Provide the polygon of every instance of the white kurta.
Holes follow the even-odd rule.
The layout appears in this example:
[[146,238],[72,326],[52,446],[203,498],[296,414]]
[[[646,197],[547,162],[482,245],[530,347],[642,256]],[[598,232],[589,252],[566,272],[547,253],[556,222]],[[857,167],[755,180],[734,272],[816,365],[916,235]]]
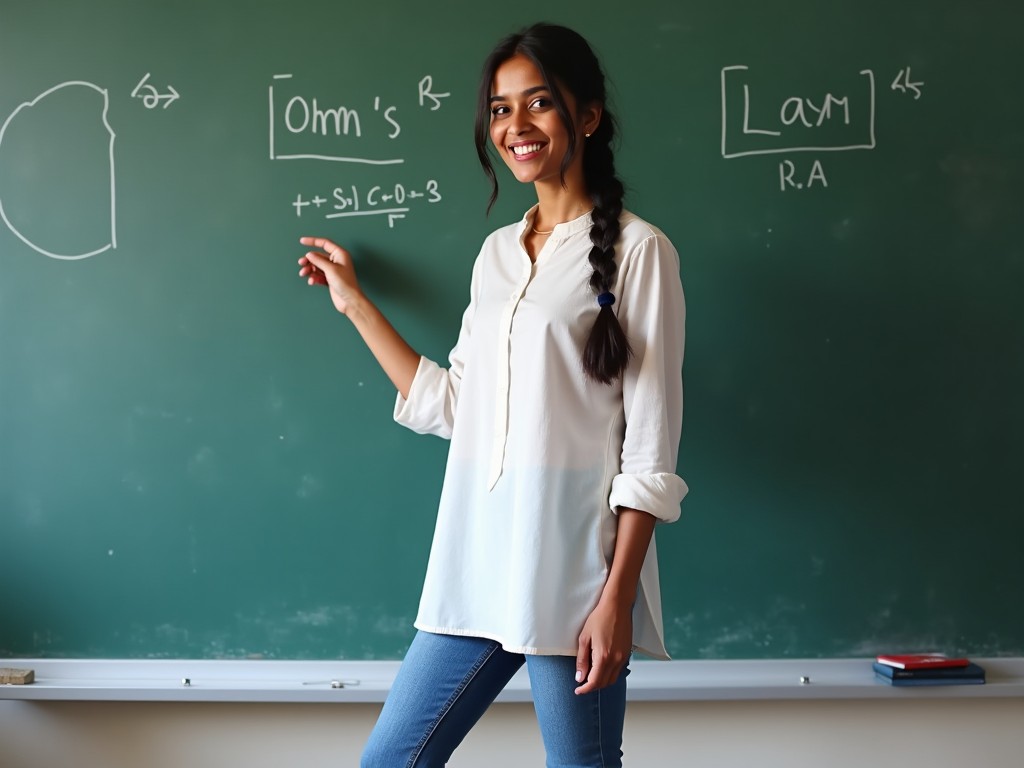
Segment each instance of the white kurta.
[[[430,632],[478,636],[496,640],[509,652],[576,656],[579,633],[602,592],[614,549],[618,506],[643,510],[668,523],[678,518],[687,486],[675,473],[682,418],[682,365],[685,309],[676,250],[662,232],[630,213],[622,213],[613,307],[635,353],[622,379],[608,386],[586,380],[580,354],[599,308],[589,284],[590,214],[557,226],[533,263],[521,243],[537,211],[533,207],[519,223],[496,230],[485,241],[473,268],[470,301],[447,369],[422,357],[407,400],[397,397],[394,419],[411,429],[452,439],[437,520],[416,626]],[[642,570],[634,616],[634,647],[652,657],[666,657],[656,553],[653,539]]]

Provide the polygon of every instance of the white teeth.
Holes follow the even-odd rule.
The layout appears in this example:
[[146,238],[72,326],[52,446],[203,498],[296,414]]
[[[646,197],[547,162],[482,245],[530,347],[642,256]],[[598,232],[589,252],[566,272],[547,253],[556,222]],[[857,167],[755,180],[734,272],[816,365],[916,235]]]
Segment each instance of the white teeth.
[[521,145],[512,147],[513,154],[522,155],[538,151],[543,147],[540,143],[533,143],[535,144]]

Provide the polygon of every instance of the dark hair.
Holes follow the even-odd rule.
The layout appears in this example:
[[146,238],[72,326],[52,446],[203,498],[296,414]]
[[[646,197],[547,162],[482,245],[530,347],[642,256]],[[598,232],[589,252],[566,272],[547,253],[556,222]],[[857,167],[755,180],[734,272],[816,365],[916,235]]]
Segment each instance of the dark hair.
[[[492,186],[488,212],[498,197],[498,183],[489,153],[490,99],[493,80],[499,66],[519,53],[530,59],[539,71],[568,134],[568,149],[561,163],[562,181],[578,150],[582,151],[584,180],[593,203],[590,262],[594,270],[589,282],[596,295],[611,291],[617,269],[614,248],[620,234],[619,217],[623,208],[624,186],[616,175],[612,145],[616,134],[614,117],[606,105],[605,75],[596,56],[584,37],[565,27],[541,23],[508,36],[499,42],[485,62],[478,91],[478,104],[475,126],[475,141],[479,160]],[[621,376],[632,353],[629,344],[611,305],[601,306],[582,353],[584,373],[594,381],[608,384]],[[561,87],[571,93],[579,107],[594,103],[600,103],[603,109],[600,123],[581,148],[577,146],[574,115],[570,114]]]

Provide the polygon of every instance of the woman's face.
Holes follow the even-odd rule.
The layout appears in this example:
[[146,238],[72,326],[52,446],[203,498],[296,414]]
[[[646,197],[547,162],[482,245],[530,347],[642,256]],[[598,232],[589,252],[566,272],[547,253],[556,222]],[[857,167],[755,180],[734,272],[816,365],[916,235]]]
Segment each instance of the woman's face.
[[[524,55],[515,55],[499,66],[493,79],[490,104],[491,114],[490,137],[498,153],[520,182],[553,182],[561,185],[561,163],[568,149],[568,133],[555,108],[552,96],[536,66]],[[566,172],[566,183],[575,173],[582,182],[582,152],[577,152],[572,164]],[[582,147],[585,131],[594,129],[583,125],[589,115],[581,115],[576,119],[577,147]],[[570,114],[578,115],[576,103],[571,94],[562,91]],[[597,122],[589,116],[595,127]]]

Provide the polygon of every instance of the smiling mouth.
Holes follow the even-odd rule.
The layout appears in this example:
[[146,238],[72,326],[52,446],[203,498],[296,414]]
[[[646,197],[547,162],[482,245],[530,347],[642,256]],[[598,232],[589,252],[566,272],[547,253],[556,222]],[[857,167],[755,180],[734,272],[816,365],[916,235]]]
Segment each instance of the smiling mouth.
[[518,157],[529,155],[540,151],[545,146],[541,143],[533,143],[527,144],[513,146],[510,148],[513,154]]

